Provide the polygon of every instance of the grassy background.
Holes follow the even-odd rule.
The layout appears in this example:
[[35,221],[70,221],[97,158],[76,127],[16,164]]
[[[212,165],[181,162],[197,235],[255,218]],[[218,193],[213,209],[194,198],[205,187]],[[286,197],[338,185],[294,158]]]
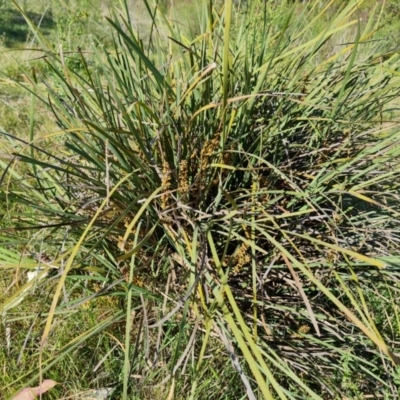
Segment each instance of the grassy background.
[[[80,308],[68,308],[75,300],[89,295],[100,289],[105,278],[98,277],[98,284],[77,273],[66,278],[64,292],[66,309],[57,311],[55,324],[57,335],[50,336],[45,359],[58,360],[58,354],[67,354],[50,368],[51,378],[65,383],[53,391],[49,398],[84,398],[86,389],[109,386],[120,380],[121,368],[120,363],[124,355],[125,315],[119,312],[124,306],[123,293],[116,292],[109,296],[99,297]],[[32,66],[53,84],[54,73],[39,61],[30,61],[42,54],[34,49],[38,45],[22,22],[19,12],[10,4],[2,2],[0,29],[4,32],[1,51],[5,61],[0,69],[4,73],[0,78],[0,123],[3,130],[28,141],[33,128],[36,137],[46,137],[47,145],[53,151],[66,151],[57,145],[62,142],[62,136],[49,134],[59,130],[50,112],[17,84],[26,82],[25,74],[30,75]],[[177,382],[165,379],[174,363],[171,359],[184,350],[184,344],[174,342],[174,337],[181,335],[188,341],[192,332],[180,324],[182,315],[178,314],[164,329],[161,335],[159,330],[147,342],[163,337],[158,348],[162,350],[158,368],[151,372],[151,366],[140,365],[145,374],[132,374],[137,383],[136,399],[169,398],[170,393],[178,393],[175,398],[184,398],[194,375],[199,383],[196,392],[197,398],[240,398],[246,394],[229,360],[211,356],[225,353],[225,348],[218,339],[222,332],[212,332],[206,356],[207,366],[199,377],[196,368],[188,362],[183,375]],[[109,5],[88,0],[84,2],[71,2],[66,5],[58,1],[48,2],[26,2],[22,5],[35,22],[41,21],[44,34],[54,44],[61,45],[65,51],[75,51],[78,46],[83,49],[89,46],[93,35],[101,39],[106,46],[110,44],[109,30],[103,22]],[[33,376],[37,359],[36,349],[43,327],[34,323],[38,317],[46,317],[42,310],[49,310],[52,299],[45,295],[54,292],[57,279],[51,279],[11,313],[9,321],[12,327],[12,358],[4,345],[0,357],[0,365],[3,372],[0,382],[5,397]],[[159,308],[161,294],[159,284],[161,274],[155,266],[151,274],[139,271],[135,283],[137,288],[137,312],[132,312],[132,341],[137,340],[140,323],[145,317],[141,309],[151,309],[156,303]],[[72,240],[66,232],[38,232],[33,235],[23,232],[18,234],[19,246],[24,257],[23,262],[29,264],[33,258],[26,250],[43,256],[68,246]],[[362,398],[356,372],[358,366],[344,354],[337,381],[350,398]],[[392,37],[397,37],[398,22],[395,17],[399,7],[397,1],[389,1],[385,10],[382,22],[383,27],[376,39],[382,41],[382,47],[388,49],[393,46]],[[398,312],[395,306],[387,311],[389,318],[383,313],[387,303],[377,296],[371,300],[377,325],[393,333],[394,338],[399,331]],[[2,272],[0,284],[0,304],[25,283],[24,273],[15,270]],[[172,18],[173,24],[183,26],[186,35],[199,33],[188,23],[196,13],[196,6],[191,2],[177,2],[177,18]],[[27,206],[8,202],[1,205],[4,218],[0,228],[9,228],[14,215],[24,215],[23,223],[34,219],[33,211]],[[132,18],[145,37],[151,26],[151,20],[145,17],[145,6],[131,3]],[[2,137],[0,144],[0,158],[5,161],[10,160],[15,143]],[[349,29],[330,42],[331,50],[354,36],[354,29]],[[101,270],[107,261],[98,254],[89,265],[82,265],[90,271]],[[371,17],[374,3],[366,1],[362,14],[366,22]],[[68,67],[72,70],[81,68],[78,58],[73,56],[68,59]],[[307,34],[311,37],[325,28],[323,19]],[[280,8],[282,19],[277,18],[277,24],[283,24],[289,6]],[[2,237],[4,247],[13,246],[13,237]],[[366,46],[357,56],[362,59],[372,50]],[[99,329],[99,323],[103,330],[102,336],[96,336],[92,329]],[[173,342],[177,352],[172,354],[166,350]],[[299,14],[304,11],[305,4],[298,4],[296,10]],[[82,341],[74,342],[81,335],[87,339],[82,346]],[[5,340],[5,329],[2,324],[1,340]],[[396,253],[396,240],[389,250]],[[330,57],[329,47],[321,57]],[[221,382],[221,375],[225,386],[221,387],[213,382]],[[380,294],[385,297],[393,294],[389,292]],[[392,320],[392,327],[387,326],[387,320]],[[167,11],[169,6],[161,4]],[[159,295],[152,301],[152,295]],[[315,59],[316,65],[322,60]]]

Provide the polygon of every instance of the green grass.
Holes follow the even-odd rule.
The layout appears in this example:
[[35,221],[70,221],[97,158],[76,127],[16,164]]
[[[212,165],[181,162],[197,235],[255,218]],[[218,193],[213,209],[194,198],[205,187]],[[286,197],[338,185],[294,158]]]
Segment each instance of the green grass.
[[[203,0],[197,4],[199,24],[182,2],[176,15],[162,3],[142,25],[136,23],[128,5],[123,3],[94,36],[87,36],[98,17],[80,31],[81,16],[94,5],[89,2],[62,15],[63,7],[51,9],[58,27],[53,31],[37,30],[28,13],[24,14],[35,37],[35,49],[46,57],[34,63],[34,75],[27,65],[10,60],[4,84],[10,96],[21,96],[5,109],[4,139],[13,145],[14,159],[0,158],[2,208],[0,266],[5,272],[0,282],[1,303],[8,316],[0,337],[5,342],[5,328],[11,329],[11,344],[4,343],[0,363],[5,373],[0,384],[6,396],[45,377],[63,382],[49,393],[49,398],[82,398],[79,391],[113,386],[115,399],[194,398],[358,399],[372,394],[396,399],[399,382],[399,319],[397,301],[399,266],[399,138],[396,103],[400,91],[398,57],[373,31],[388,17],[367,2],[359,9],[356,2],[336,2],[323,12],[320,1],[292,10],[291,5],[256,2],[238,9],[228,0],[223,5]],[[26,272],[39,264],[50,273],[44,280],[26,282]],[[14,85],[15,80],[31,92],[26,95]],[[368,21],[359,21],[359,15],[368,15]]]

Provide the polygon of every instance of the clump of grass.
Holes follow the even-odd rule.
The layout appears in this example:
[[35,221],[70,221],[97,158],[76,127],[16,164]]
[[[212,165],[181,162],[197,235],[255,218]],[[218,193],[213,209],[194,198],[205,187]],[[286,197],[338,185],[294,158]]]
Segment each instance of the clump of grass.
[[[307,34],[330,7],[294,19],[292,13],[269,13],[268,4],[258,0],[239,10],[228,0],[217,10],[210,1],[200,2],[200,34],[189,38],[160,11],[147,5],[155,27],[147,47],[132,27],[127,3],[108,20],[114,31],[111,49],[99,43],[88,52],[76,51],[82,67],[78,71],[66,62],[68,55],[59,53],[26,18],[42,47],[47,65],[55,78],[53,85],[41,86],[39,74],[31,78],[32,92],[50,108],[65,137],[65,157],[35,146],[34,154],[18,153],[18,161],[31,167],[31,174],[21,178],[26,192],[11,192],[7,200],[27,204],[37,213],[29,228],[49,230],[44,242],[53,253],[54,293],[36,355],[43,375],[70,353],[69,349],[97,336],[112,323],[123,323],[120,358],[124,362],[115,384],[117,398],[141,398],[150,384],[168,388],[168,396],[188,398],[222,398],[326,398],[373,394],[397,396],[395,378],[399,357],[394,353],[400,328],[395,300],[399,270],[398,233],[399,200],[398,125],[390,119],[393,100],[399,95],[398,54],[379,54],[379,48],[363,47],[370,39],[372,26],[361,27],[356,17],[359,1],[341,3],[322,32],[311,38]],[[78,306],[104,293],[119,300],[123,312],[100,322],[62,348],[58,354],[46,357],[44,350],[58,330],[51,328],[56,315],[71,304]],[[327,42],[351,26],[356,27],[354,39],[325,59]],[[91,296],[73,293],[72,281],[99,281],[104,285]],[[20,178],[8,170],[6,175],[15,186]],[[140,376],[140,386],[132,377]]]

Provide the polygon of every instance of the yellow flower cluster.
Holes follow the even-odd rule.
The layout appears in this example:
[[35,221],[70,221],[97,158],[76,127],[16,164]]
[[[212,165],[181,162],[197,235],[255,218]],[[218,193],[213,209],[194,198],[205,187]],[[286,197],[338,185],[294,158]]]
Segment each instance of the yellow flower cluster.
[[234,255],[230,256],[228,256],[225,260],[223,264],[226,267],[230,265],[234,266],[233,270],[233,274],[235,275],[239,273],[244,265],[250,263],[251,259],[250,255],[247,252],[248,248],[249,248],[248,244],[244,243],[241,244],[241,245]]
[[201,151],[200,164],[200,171],[202,171],[206,170],[209,164],[209,160],[214,153],[217,148],[218,148],[219,144],[219,139],[216,137],[212,139],[207,141],[204,145]]
[[302,335],[307,334],[310,330],[311,329],[309,325],[305,324],[298,328],[298,332],[291,335],[292,338],[302,338]]
[[206,178],[210,163],[210,159],[214,154],[219,145],[219,139],[216,137],[212,139],[207,141],[204,145],[201,151],[200,160],[200,169],[199,167],[200,174],[198,178],[200,179],[200,185],[197,187],[201,190],[204,190],[206,186]]
[[182,160],[179,164],[179,185],[182,196],[183,195],[187,193],[189,189],[188,170],[188,164],[187,160]]
[[164,209],[167,207],[169,198],[170,198],[169,194],[169,190],[171,185],[171,171],[169,167],[169,164],[165,161],[163,162],[162,181],[162,186],[164,189],[163,193],[161,197],[161,208]]

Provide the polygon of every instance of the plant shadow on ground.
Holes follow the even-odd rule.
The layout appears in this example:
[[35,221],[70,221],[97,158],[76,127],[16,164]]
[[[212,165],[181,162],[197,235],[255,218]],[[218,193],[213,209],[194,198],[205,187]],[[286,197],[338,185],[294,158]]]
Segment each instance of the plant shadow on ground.
[[[0,32],[3,42],[6,47],[22,46],[27,40],[31,34],[28,26],[24,18],[17,9],[6,8],[0,11]],[[26,12],[28,16],[36,25],[40,25],[43,33],[48,33],[57,26],[50,10],[47,10],[47,12],[41,13],[30,11]]]

